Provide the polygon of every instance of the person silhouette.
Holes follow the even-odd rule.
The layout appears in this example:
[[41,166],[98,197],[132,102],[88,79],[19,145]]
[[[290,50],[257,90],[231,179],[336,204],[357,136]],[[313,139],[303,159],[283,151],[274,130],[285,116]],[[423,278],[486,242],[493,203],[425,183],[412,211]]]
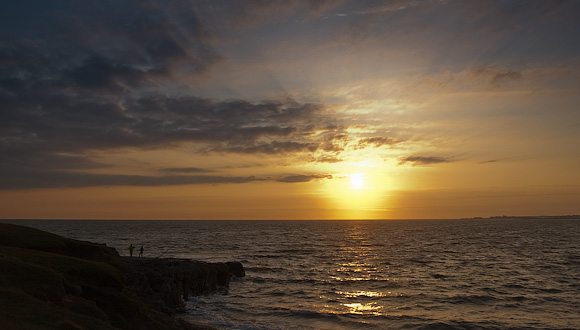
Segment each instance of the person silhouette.
[[131,258],[133,255],[133,251],[135,248],[131,243],[129,247],[129,249],[128,247],[130,254]]
[[143,257],[143,253],[144,249],[142,245],[139,251],[139,257]]

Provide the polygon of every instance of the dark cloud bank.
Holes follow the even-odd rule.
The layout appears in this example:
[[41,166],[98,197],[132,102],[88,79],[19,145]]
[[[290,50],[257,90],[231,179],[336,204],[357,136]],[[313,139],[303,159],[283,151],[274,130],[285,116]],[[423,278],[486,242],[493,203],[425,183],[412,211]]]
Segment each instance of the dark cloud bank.
[[[344,145],[342,128],[327,116],[324,106],[317,104],[304,104],[288,99],[253,102],[242,100],[215,100],[192,95],[165,92],[169,90],[179,90],[178,77],[199,77],[224,59],[211,47],[215,37],[203,23],[191,2],[178,0],[90,1],[38,1],[3,2],[0,12],[0,169],[0,189],[14,189],[111,185],[155,186],[185,184],[240,183],[265,179],[253,177],[232,177],[207,174],[208,170],[195,168],[163,168],[158,176],[92,174],[86,171],[107,166],[91,160],[90,152],[126,148],[170,148],[193,143],[199,152],[282,154],[308,152],[329,153],[324,159],[331,159]],[[268,179],[283,182],[304,182],[328,176],[306,174]]]

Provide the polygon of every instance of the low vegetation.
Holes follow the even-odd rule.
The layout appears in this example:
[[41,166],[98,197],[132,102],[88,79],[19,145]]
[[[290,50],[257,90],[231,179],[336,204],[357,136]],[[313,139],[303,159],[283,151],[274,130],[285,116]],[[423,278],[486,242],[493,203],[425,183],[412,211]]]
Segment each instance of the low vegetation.
[[146,330],[151,329],[174,330],[193,329],[182,321],[154,309],[137,293],[125,285],[125,277],[122,270],[124,261],[114,250],[103,245],[69,239],[27,227],[0,223],[0,330],[47,330],[51,329],[92,330]]

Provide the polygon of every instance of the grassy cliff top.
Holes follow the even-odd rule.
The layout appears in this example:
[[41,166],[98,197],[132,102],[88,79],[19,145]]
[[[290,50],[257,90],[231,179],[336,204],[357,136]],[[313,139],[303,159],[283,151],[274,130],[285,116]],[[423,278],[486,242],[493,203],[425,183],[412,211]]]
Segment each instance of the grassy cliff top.
[[155,329],[179,330],[191,328],[176,319],[153,309],[139,296],[125,286],[125,277],[122,266],[123,260],[114,249],[98,244],[70,239],[35,229],[11,224],[0,224],[0,329],[25,330],[72,329],[80,330]]

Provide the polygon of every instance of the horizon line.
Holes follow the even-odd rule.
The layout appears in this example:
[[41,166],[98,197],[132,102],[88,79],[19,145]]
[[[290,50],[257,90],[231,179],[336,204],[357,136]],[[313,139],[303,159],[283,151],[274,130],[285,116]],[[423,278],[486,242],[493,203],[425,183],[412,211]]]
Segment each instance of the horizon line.
[[383,219],[377,218],[363,218],[359,219],[355,218],[331,219],[332,218],[324,219],[178,219],[174,218],[166,219],[160,219],[156,218],[148,219],[120,218],[0,218],[0,221],[8,220],[21,221],[19,220],[26,221],[35,220],[46,221],[55,220],[72,221],[76,220],[81,221],[394,221],[407,220],[411,221],[416,220],[485,220],[508,219],[573,219],[578,218],[580,221],[580,214],[563,214],[559,215],[504,215],[463,217],[453,218],[387,218]]

